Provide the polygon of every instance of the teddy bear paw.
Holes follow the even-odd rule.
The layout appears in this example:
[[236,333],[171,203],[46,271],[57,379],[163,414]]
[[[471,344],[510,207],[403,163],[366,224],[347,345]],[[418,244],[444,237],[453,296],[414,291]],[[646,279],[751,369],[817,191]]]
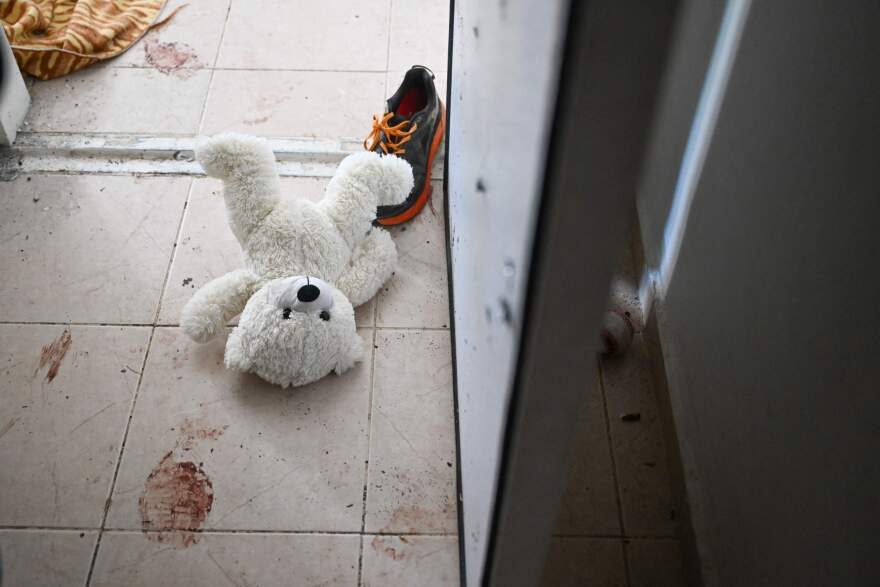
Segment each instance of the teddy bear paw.
[[239,175],[254,173],[267,165],[271,168],[275,163],[274,153],[264,139],[256,137],[234,133],[223,133],[204,140],[195,147],[195,157],[209,176],[223,179]]
[[181,328],[188,337],[193,340],[201,343],[209,341],[216,336],[218,329],[217,325],[212,319],[194,314],[185,314],[181,320]]

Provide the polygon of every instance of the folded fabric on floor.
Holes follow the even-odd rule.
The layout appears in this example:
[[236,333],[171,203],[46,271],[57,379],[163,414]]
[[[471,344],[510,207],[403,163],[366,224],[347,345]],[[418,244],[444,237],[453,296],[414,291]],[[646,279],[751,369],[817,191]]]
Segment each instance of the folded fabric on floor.
[[166,0],[0,0],[0,19],[21,71],[43,80],[47,80],[67,74],[97,62],[117,56],[127,49],[151,28],[157,25],[156,20]]

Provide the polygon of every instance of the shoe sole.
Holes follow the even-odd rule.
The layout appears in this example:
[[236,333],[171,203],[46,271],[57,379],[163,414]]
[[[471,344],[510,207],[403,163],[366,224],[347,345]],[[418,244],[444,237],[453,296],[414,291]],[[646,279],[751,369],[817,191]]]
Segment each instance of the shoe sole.
[[397,215],[381,219],[377,219],[377,223],[383,226],[391,226],[404,223],[410,220],[422,210],[430,198],[432,192],[431,179],[431,175],[434,159],[444,138],[445,130],[445,108],[441,100],[440,104],[441,112],[440,122],[432,140],[431,148],[430,148],[425,182],[422,191],[414,201],[412,206]]

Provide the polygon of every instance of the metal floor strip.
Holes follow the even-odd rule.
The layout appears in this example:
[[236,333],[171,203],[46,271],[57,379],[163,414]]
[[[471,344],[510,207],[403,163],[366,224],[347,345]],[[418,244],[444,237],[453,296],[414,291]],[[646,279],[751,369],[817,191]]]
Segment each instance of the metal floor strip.
[[[124,134],[74,134],[20,133],[12,147],[0,150],[0,180],[9,181],[20,175],[41,173],[137,175],[204,175],[202,168],[194,160],[193,149],[199,138],[194,136],[167,136]],[[340,161],[348,154],[363,150],[362,144],[355,140],[335,140],[300,138],[266,138],[276,156],[281,177],[331,177]],[[442,163],[435,163],[433,174],[442,174]]]

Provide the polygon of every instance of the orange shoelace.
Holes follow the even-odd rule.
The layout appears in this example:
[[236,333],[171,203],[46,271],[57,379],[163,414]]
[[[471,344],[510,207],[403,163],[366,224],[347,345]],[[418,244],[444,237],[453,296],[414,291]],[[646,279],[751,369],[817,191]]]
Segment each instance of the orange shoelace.
[[[388,125],[389,120],[393,117],[394,112],[385,113],[380,120],[377,115],[373,115],[373,125],[372,130],[364,141],[364,148],[369,151],[373,151],[377,146],[381,148],[385,154],[389,154],[399,155],[406,152],[402,146],[411,139],[411,135],[417,130],[417,124],[412,124],[410,120],[405,120],[397,125],[391,126]],[[410,130],[403,130],[406,125],[411,125]]]

